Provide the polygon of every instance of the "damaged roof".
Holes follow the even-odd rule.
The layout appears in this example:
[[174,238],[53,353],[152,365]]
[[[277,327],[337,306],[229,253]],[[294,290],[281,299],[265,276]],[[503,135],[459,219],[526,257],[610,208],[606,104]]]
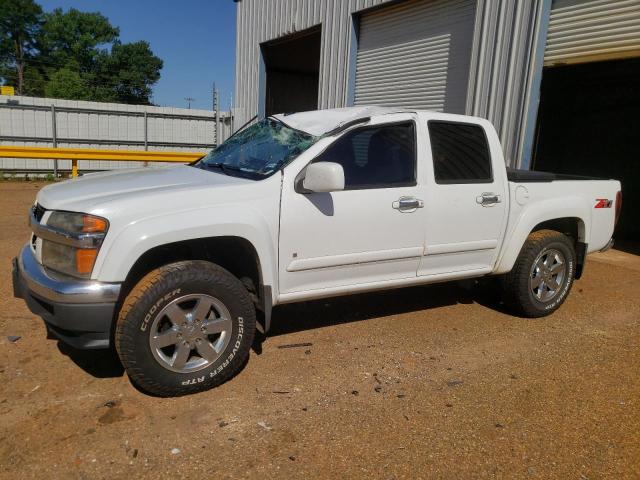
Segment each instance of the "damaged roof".
[[356,120],[378,115],[405,112],[413,112],[414,110],[397,107],[367,106],[358,106],[356,107],[351,107],[310,111],[288,114],[281,114],[273,115],[274,118],[293,128],[297,129],[315,136],[322,136],[348,123]]

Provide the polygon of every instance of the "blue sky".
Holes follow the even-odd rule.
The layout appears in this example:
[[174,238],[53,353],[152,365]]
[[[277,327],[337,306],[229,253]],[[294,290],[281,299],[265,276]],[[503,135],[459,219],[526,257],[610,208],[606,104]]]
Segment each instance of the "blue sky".
[[120,35],[123,42],[145,40],[149,42],[154,53],[164,61],[161,78],[154,88],[153,103],[164,106],[186,107],[185,97],[194,97],[191,108],[211,109],[212,98],[211,91],[214,80],[220,92],[222,110],[228,108],[234,86],[235,58],[235,3],[231,0],[184,0],[180,2],[164,0],[36,0],[47,12],[59,7],[65,10],[71,7],[90,12],[99,12],[108,18],[111,24],[120,28]]

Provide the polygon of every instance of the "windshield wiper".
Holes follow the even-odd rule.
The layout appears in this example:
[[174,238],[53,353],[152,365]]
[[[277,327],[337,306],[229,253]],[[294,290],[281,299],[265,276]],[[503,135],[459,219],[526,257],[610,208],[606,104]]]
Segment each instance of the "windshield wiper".
[[227,171],[242,171],[240,168],[227,165],[221,162],[217,162],[215,163],[204,163],[205,166],[211,168],[215,168],[220,169],[223,173],[227,173]]
[[236,166],[225,164],[221,162],[209,163],[202,163],[208,168],[216,168],[220,170],[227,175],[231,172],[240,173],[244,177],[252,177],[255,175],[263,176],[264,175],[257,172],[248,171]]
[[205,163],[207,162],[204,163],[207,167],[212,168],[216,168],[222,170],[223,173],[226,173],[226,169],[228,168],[225,164],[220,162],[214,163]]

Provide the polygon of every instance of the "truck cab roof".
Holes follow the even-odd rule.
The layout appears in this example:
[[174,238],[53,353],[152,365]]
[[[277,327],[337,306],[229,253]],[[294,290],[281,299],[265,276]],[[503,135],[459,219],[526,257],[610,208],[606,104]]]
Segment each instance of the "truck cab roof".
[[376,115],[416,111],[399,107],[365,106],[351,107],[310,111],[287,114],[287,113],[273,115],[273,117],[291,127],[315,136],[322,136],[342,126],[358,120],[367,118]]
[[372,117],[388,115],[399,113],[414,113],[429,114],[441,119],[464,122],[474,121],[480,124],[487,121],[478,117],[449,114],[427,110],[420,110],[402,107],[392,107],[372,105],[368,106],[359,106],[292,113],[284,113],[272,115],[272,117],[293,128],[315,136],[332,135],[354,124]]

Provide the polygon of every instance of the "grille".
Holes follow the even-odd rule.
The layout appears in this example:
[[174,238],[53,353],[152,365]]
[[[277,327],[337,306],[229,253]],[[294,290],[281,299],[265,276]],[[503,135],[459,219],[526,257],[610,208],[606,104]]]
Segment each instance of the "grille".
[[33,207],[33,211],[36,221],[40,222],[46,210],[45,208],[38,204],[37,204]]

